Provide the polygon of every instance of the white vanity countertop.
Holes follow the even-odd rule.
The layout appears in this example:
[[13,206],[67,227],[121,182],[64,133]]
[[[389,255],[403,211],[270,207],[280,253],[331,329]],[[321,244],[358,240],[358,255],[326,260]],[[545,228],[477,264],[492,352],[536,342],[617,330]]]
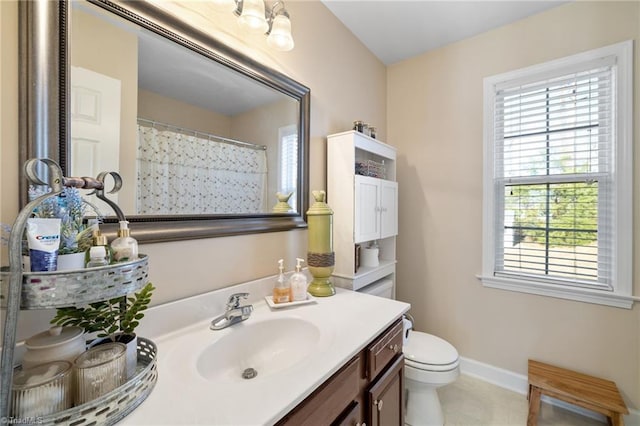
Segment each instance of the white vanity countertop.
[[[269,284],[254,282],[247,287],[236,286],[208,294],[152,308],[143,320],[140,335],[154,341],[158,349],[158,378],[155,388],[143,403],[121,422],[127,425],[170,425],[185,424],[230,425],[253,425],[274,424],[307,397],[315,389],[409,309],[409,304],[341,289],[333,297],[319,298],[313,303],[278,309],[270,308],[263,297],[271,289]],[[282,354],[283,371],[260,375],[250,380],[211,380],[203,377],[196,368],[199,355],[203,349],[242,327],[277,318],[297,318],[314,324],[320,331],[316,350],[292,365]],[[223,312],[222,306],[230,293],[254,290],[248,302],[253,304],[254,310],[249,319],[220,331],[209,330],[210,319]],[[188,325],[177,324],[176,319],[184,316],[199,319]],[[210,304],[208,313],[202,302],[215,300]]]

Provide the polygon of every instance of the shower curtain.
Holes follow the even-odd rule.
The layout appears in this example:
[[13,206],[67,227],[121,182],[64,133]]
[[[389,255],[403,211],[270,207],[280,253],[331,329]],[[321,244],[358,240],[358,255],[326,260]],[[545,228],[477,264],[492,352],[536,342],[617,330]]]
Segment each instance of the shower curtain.
[[162,215],[167,214],[224,214],[257,213],[266,211],[266,190],[267,170],[266,151],[213,140],[205,137],[200,137],[138,124],[138,152],[137,213]]

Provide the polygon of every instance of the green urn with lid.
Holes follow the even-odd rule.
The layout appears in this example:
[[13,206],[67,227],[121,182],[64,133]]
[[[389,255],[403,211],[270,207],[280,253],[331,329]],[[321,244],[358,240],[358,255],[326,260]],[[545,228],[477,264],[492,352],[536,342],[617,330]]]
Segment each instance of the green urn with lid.
[[309,285],[307,290],[311,295],[320,297],[331,296],[335,294],[335,289],[331,281],[331,275],[334,269],[335,261],[335,254],[333,250],[333,210],[325,203],[326,192],[318,190],[312,192],[315,202],[307,211],[308,233],[308,245],[307,262],[309,271],[314,278]]

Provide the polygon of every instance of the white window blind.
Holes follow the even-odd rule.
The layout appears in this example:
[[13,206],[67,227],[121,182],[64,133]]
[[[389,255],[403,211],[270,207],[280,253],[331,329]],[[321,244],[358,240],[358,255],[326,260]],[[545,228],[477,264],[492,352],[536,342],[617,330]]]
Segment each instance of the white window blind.
[[627,41],[493,76],[484,78],[483,237],[483,269],[480,277],[482,286],[626,308],[631,308],[636,298],[632,295],[633,235],[633,137],[633,41]]
[[494,176],[496,212],[495,219],[495,275],[511,275],[571,285],[611,289],[611,220],[613,177],[613,107],[615,100],[613,64],[598,62],[598,66],[585,69],[554,77],[496,90],[494,110]]
[[[295,192],[297,187],[298,173],[298,138],[296,126],[288,126],[279,130],[280,146],[280,156],[279,160],[280,164],[279,171],[279,184],[280,192],[284,193]],[[288,200],[293,210],[297,211],[297,197],[294,195]]]

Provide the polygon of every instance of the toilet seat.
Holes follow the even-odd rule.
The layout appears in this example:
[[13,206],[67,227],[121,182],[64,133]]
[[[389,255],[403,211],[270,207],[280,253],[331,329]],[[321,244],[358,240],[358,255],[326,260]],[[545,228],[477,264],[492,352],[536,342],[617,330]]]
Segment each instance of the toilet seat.
[[459,361],[459,355],[456,349],[448,342],[436,336],[421,332],[411,331],[408,338],[407,343],[403,348],[403,352],[405,357],[405,365],[416,369],[428,371],[449,371],[458,367]]

